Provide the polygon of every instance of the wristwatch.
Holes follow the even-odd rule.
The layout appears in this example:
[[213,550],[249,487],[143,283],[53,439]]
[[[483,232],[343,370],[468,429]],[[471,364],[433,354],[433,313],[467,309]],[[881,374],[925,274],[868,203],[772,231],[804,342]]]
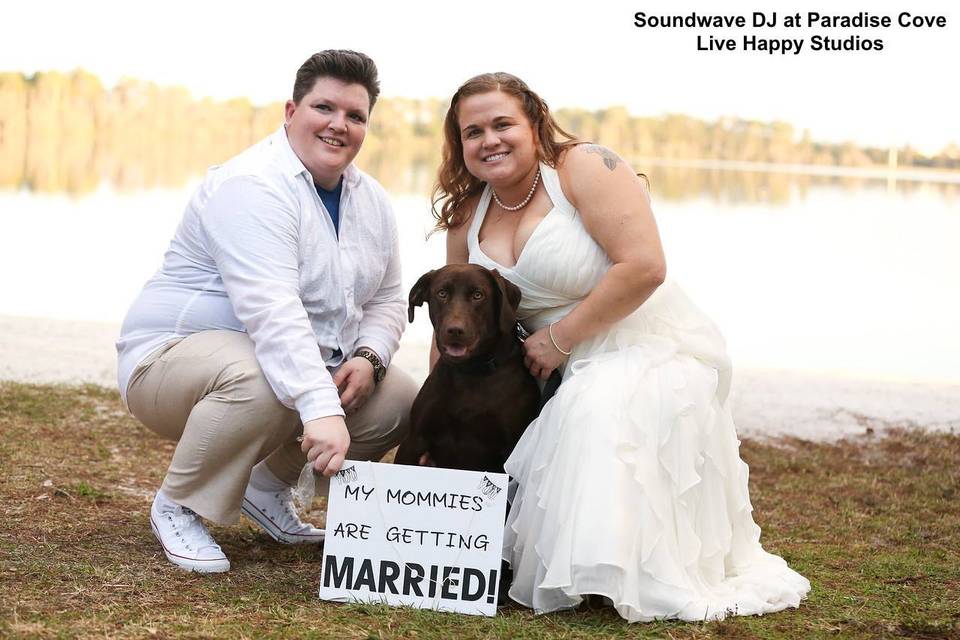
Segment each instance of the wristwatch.
[[362,357],[371,363],[373,367],[373,376],[375,384],[382,381],[386,373],[386,368],[377,354],[371,349],[367,347],[361,347],[354,352],[354,357]]

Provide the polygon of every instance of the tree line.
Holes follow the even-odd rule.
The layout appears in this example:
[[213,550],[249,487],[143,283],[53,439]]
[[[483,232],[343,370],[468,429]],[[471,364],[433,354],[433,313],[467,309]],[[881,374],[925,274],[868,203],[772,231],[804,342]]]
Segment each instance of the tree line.
[[[91,73],[79,70],[68,73],[44,72],[29,76],[16,72],[0,73],[0,188],[24,188],[40,192],[86,193],[105,181],[121,190],[180,186],[209,167],[228,158],[275,130],[283,119],[283,102],[257,106],[244,97],[230,100],[194,99],[185,88],[161,86],[129,78],[108,89]],[[854,167],[887,167],[894,153],[897,167],[960,170],[960,147],[953,143],[932,157],[907,147],[895,150],[816,141],[784,122],[762,122],[731,118],[709,121],[673,114],[656,117],[636,117],[620,106],[600,110],[560,109],[555,113],[562,126],[579,138],[607,145],[628,159],[707,159]],[[381,98],[377,103],[366,142],[357,163],[393,191],[426,192],[432,187],[442,142],[442,120],[448,103],[437,99]],[[673,182],[697,179],[706,190],[715,179],[686,177]],[[757,184],[752,187],[763,191],[770,185]]]

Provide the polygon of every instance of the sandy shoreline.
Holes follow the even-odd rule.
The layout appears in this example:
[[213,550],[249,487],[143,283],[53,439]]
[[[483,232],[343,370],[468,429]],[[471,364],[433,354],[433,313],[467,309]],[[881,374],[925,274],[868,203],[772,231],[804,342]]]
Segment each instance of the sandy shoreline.
[[[876,433],[892,427],[920,428],[960,432],[960,384],[907,383],[852,379],[809,373],[739,369],[735,371],[731,404],[739,435],[746,437],[794,436],[806,439],[829,440],[845,436],[865,434],[870,428]],[[117,324],[4,316],[0,316],[0,379],[34,383],[97,384],[108,387],[116,387],[116,368],[114,342],[119,330]],[[394,361],[420,381],[426,376],[426,342],[403,341]]]

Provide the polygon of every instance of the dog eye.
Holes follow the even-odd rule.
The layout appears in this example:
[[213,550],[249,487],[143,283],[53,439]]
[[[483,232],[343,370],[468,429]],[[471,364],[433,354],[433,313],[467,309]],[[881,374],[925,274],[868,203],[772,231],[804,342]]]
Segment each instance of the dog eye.
[[437,298],[441,300],[445,300],[448,296],[448,292],[444,289],[439,289],[436,293]]
[[472,294],[472,299],[475,300],[481,300],[485,297],[483,292],[479,290],[475,290]]

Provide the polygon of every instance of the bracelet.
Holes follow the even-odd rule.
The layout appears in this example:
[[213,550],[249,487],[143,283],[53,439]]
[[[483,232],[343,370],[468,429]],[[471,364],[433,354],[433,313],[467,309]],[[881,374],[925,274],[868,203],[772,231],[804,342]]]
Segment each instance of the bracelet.
[[567,356],[571,355],[572,349],[568,351],[564,351],[558,344],[554,337],[552,329],[554,324],[556,324],[556,322],[549,325],[548,331],[550,339],[554,347],[563,355]]

